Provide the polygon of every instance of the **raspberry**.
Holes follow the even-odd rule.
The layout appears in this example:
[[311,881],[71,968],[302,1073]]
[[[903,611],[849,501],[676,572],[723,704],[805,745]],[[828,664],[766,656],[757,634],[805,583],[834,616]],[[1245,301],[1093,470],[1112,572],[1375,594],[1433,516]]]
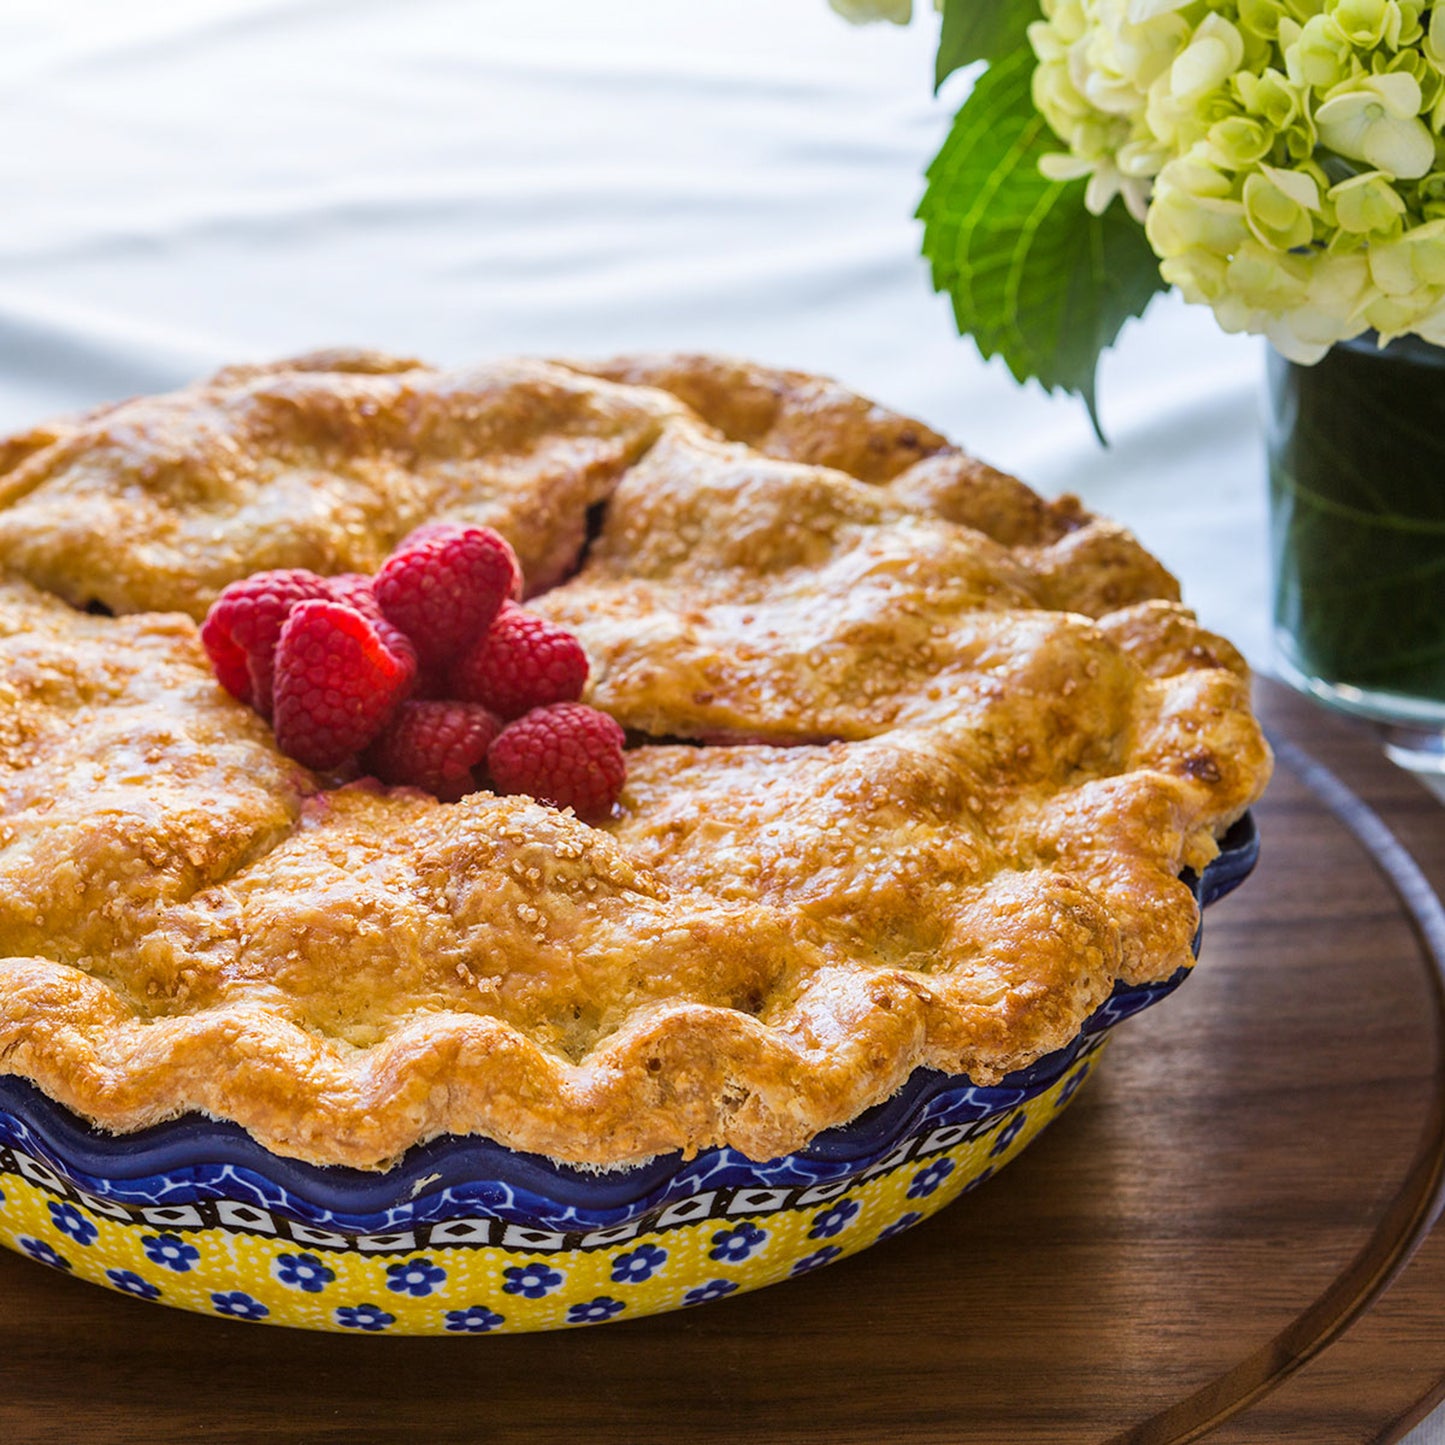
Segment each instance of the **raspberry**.
[[502,727],[501,721],[484,708],[474,704],[434,700],[403,702],[389,725],[369,751],[365,761],[378,778],[391,785],[422,787],[443,802],[456,802],[479,787],[473,771],[484,763],[487,749]]
[[[493,531],[481,524],[441,521],[433,521],[419,525],[407,534],[392,551],[396,553],[437,538],[449,538],[468,530]],[[522,595],[524,579],[518,562],[517,576],[508,597],[518,601]]]
[[425,668],[438,669],[452,660],[487,629],[504,603],[520,586],[521,570],[511,546],[496,532],[484,527],[434,526],[426,528],[419,540],[411,537],[385,562],[378,573],[373,587],[384,616],[411,639]]
[[582,818],[606,816],[618,799],[626,774],[623,728],[607,714],[580,703],[564,702],[535,709],[502,729],[488,750],[488,764],[494,785],[503,793],[524,793],[560,808],[571,807]]
[[469,524],[441,521],[432,521],[418,526],[404,536],[393,550],[395,552],[403,551],[435,537],[445,537],[453,535],[456,531],[464,529]]
[[365,574],[349,573],[324,578],[330,598],[353,608],[372,621],[389,650],[417,666],[416,650],[407,636],[385,618],[375,595],[373,579]]
[[575,701],[581,696],[589,670],[588,658],[579,641],[570,632],[511,602],[504,607],[488,632],[463,656],[454,670],[451,688],[457,697],[482,704],[506,719],[518,718],[532,709],[554,703]]
[[261,572],[226,586],[211,605],[199,633],[220,682],[230,693],[268,719],[271,715],[275,648],[284,623],[293,607],[303,601],[329,596],[327,580],[303,568]]
[[332,599],[352,607],[373,620],[383,616],[374,591],[373,579],[366,574],[347,573],[330,576],[324,579],[328,594]]
[[331,769],[350,759],[377,736],[415,679],[415,659],[389,649],[377,624],[352,607],[330,600],[309,600],[298,603],[284,622],[275,651],[275,729],[278,746],[296,761],[315,769]]

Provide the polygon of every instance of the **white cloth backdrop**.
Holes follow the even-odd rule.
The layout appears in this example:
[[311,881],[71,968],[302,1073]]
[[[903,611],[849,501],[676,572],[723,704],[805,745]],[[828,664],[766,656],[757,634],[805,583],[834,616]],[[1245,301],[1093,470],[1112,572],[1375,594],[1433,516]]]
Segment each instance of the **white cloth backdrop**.
[[[1102,367],[1102,413],[1113,447],[1098,449],[1079,403],[1019,386],[954,335],[945,300],[931,294],[912,211],[965,79],[930,96],[936,19],[853,30],[817,0],[554,0],[538,5],[442,0],[3,0],[0,24],[0,430],[106,398],[176,385],[224,362],[354,342],[451,362],[507,353],[584,356],[630,349],[713,349],[822,372],[932,424],[1049,493],[1068,489],[1130,526],[1178,575],[1203,621],[1233,638],[1258,666],[1269,662],[1258,341],[1222,336],[1208,314],[1161,299]],[[1439,1421],[1411,1437],[1415,1445],[1445,1441]]]

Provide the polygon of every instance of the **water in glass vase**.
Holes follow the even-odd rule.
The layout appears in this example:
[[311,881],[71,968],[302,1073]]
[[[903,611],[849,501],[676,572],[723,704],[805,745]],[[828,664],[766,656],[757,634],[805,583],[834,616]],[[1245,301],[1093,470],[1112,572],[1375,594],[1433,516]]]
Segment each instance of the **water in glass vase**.
[[1445,349],[1405,337],[1382,350],[1372,335],[1336,346],[1313,368],[1269,354],[1269,464],[1276,640],[1282,669],[1291,680],[1325,702],[1385,724],[1387,745],[1407,765],[1445,772]]

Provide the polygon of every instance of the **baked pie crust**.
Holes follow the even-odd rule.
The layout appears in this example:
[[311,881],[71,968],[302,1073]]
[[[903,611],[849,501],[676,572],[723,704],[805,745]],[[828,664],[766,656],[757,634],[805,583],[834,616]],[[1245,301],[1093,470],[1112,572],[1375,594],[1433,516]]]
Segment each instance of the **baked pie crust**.
[[[1206,865],[1222,832],[1260,793],[1270,768],[1239,654],[1179,606],[1175,581],[1125,532],[1066,498],[1050,503],[921,426],[815,377],[697,356],[443,370],[365,353],[333,353],[229,371],[180,393],[125,402],[0,443],[0,1065],[106,1129],[129,1131],[190,1110],[237,1122],[273,1151],[316,1163],[381,1168],[430,1136],[474,1133],[561,1160],[602,1168],[725,1143],[758,1160],[791,1151],[890,1095],[921,1065],[990,1083],[1068,1042],[1118,981],[1162,980],[1190,963],[1197,908],[1179,873]],[[197,621],[225,583],[266,567],[371,572],[407,531],[431,518],[486,523],[505,533],[521,557],[537,609],[576,632],[593,662],[587,698],[630,730],[629,778],[616,818],[599,828],[529,799],[478,793],[459,803],[308,772],[278,752],[266,724],[219,688],[197,639]]]

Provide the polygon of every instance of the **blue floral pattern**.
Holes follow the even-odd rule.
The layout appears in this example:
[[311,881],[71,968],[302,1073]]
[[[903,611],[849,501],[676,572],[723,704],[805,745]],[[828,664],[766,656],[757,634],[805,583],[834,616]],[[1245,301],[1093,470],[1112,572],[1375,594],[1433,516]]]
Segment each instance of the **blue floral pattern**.
[[148,1260],[152,1263],[179,1273],[188,1272],[200,1258],[200,1250],[172,1233],[155,1236],[142,1236],[141,1243]]
[[860,1205],[853,1199],[843,1199],[817,1215],[809,1232],[809,1238],[828,1238],[837,1236],[844,1228],[859,1213]]
[[1013,1142],[1025,1125],[1027,1117],[1023,1110],[1018,1110],[1008,1121],[998,1135],[990,1151],[990,1157],[995,1157],[1003,1153]]
[[563,1274],[539,1263],[522,1266],[511,1266],[503,1269],[503,1291],[510,1294],[517,1294],[530,1299],[542,1298],[563,1283]]
[[625,1303],[608,1296],[602,1296],[589,1302],[576,1304],[569,1307],[566,1322],[570,1324],[598,1323],[607,1321],[625,1309]]
[[613,1262],[611,1272],[613,1283],[641,1283],[651,1278],[658,1271],[668,1258],[667,1250],[645,1242],[635,1250],[618,1256]]
[[34,1259],[53,1268],[68,1270],[73,1268],[71,1262],[62,1256],[47,1242],[29,1236],[21,1236],[18,1240],[20,1247]]
[[237,1319],[255,1321],[266,1317],[270,1312],[267,1306],[243,1291],[230,1291],[228,1292],[212,1292],[211,1299],[214,1309],[219,1314]]
[[466,1309],[450,1310],[445,1313],[445,1329],[450,1332],[485,1333],[500,1327],[506,1321],[504,1316],[480,1305],[475,1305]]
[[909,1210],[879,1232],[878,1240],[882,1241],[893,1237],[905,1231],[921,1220],[922,1214]]
[[105,1276],[117,1290],[147,1301],[153,1301],[161,1297],[162,1292],[159,1287],[147,1281],[133,1271],[120,1269],[108,1269]]
[[48,1206],[52,1221],[56,1229],[73,1239],[76,1243],[84,1247],[90,1246],[98,1236],[98,1229],[94,1223],[72,1204],[51,1201]]
[[995,1167],[991,1165],[984,1169],[981,1173],[970,1180],[964,1185],[961,1193],[966,1194],[972,1192],[988,1181],[995,1172]]
[[420,1298],[431,1294],[447,1278],[445,1269],[424,1258],[416,1258],[387,1266],[387,1285],[390,1290]]
[[319,1293],[336,1278],[336,1273],[314,1255],[304,1254],[281,1254],[275,1262],[274,1272],[278,1280],[284,1285],[310,1293]]
[[344,1328],[361,1330],[367,1332],[382,1332],[397,1321],[395,1316],[370,1303],[362,1303],[352,1307],[338,1307],[334,1312],[334,1317],[339,1325]]
[[738,1263],[750,1257],[768,1239],[768,1232],[750,1222],[744,1222],[729,1230],[720,1231],[713,1234],[709,1257],[714,1260],[727,1263]]
[[795,1276],[817,1269],[831,1262],[841,1256],[843,1250],[839,1247],[829,1245],[798,1261],[792,1267],[791,1274]]
[[723,1279],[715,1279],[703,1285],[690,1289],[684,1294],[682,1303],[686,1306],[698,1305],[727,1296],[738,1289],[737,1283]]
[[907,1191],[907,1197],[911,1199],[928,1197],[933,1194],[954,1170],[954,1162],[947,1158],[940,1158],[925,1167],[915,1175]]
[[1070,1076],[1054,1102],[1054,1109],[1062,1109],[1072,1098],[1074,1094],[1090,1073],[1092,1066],[1091,1062],[1087,1062]]

